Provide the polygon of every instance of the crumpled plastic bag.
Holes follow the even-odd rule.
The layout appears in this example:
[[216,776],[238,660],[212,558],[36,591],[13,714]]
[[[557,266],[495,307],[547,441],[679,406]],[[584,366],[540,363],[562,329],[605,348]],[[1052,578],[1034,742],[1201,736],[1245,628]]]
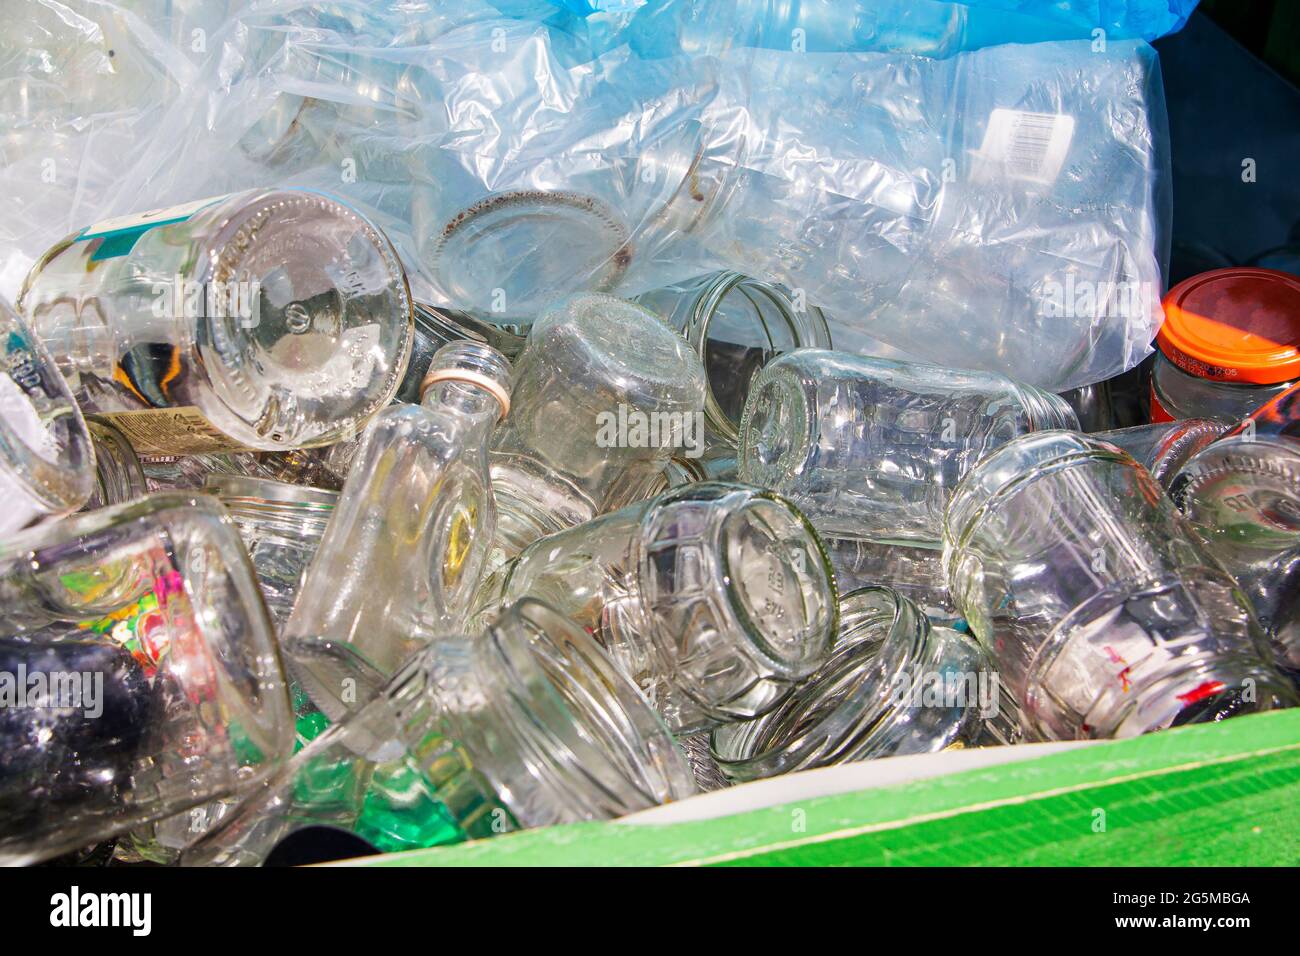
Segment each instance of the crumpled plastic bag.
[[[281,0],[244,7],[207,35],[207,58],[153,71],[176,82],[146,83],[123,96],[125,114],[90,112],[114,139],[111,153],[76,140],[86,169],[62,207],[51,197],[41,215],[9,205],[13,245],[28,262],[63,233],[101,218],[268,184],[324,189],[369,211],[396,242],[418,299],[522,327],[547,300],[582,287],[632,295],[724,266],[784,283],[832,312],[837,340],[851,347],[867,337],[939,364],[994,370],[1055,390],[1114,376],[1143,358],[1160,321],[1158,251],[1168,213],[1159,195],[1166,140],[1157,61],[1145,43],[1077,41],[998,46],[939,59],[896,53],[824,54],[745,49],[714,56],[641,57],[626,43],[596,54],[569,14],[542,0],[471,0],[434,4],[340,2],[323,5]],[[1099,311],[1080,290],[1103,295],[1108,285],[1137,286],[1148,298]],[[35,166],[4,170],[6,195],[36,191]],[[55,126],[76,128],[82,103],[50,106]],[[145,62],[171,64],[175,44],[158,39]],[[112,4],[80,0],[85,9],[121,10]]]

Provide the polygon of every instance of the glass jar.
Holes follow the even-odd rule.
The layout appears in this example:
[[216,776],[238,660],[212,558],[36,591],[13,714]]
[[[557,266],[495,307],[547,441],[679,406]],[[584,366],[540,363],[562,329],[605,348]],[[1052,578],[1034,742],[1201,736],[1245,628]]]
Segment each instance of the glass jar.
[[242,538],[253,564],[267,608],[277,628],[281,628],[290,616],[303,573],[317,551],[339,497],[334,491],[238,475],[209,474],[203,490],[213,495],[225,506]]
[[86,424],[95,448],[95,488],[82,511],[89,511],[122,503],[144,495],[150,490],[140,462],[127,438],[107,420],[96,416],[86,416]]
[[887,586],[917,605],[934,622],[953,624],[960,620],[960,615],[953,609],[942,564],[942,552],[939,548],[919,547],[849,538],[822,538],[841,593],[873,586]]
[[84,409],[110,417],[140,454],[177,455],[245,448],[277,450],[327,443],[359,426],[392,398],[406,366],[412,337],[410,296],[405,275],[389,240],[359,212],[321,193],[291,190],[256,190],[98,223],[73,234],[45,253],[27,278],[18,305],[57,360]]
[[514,412],[493,437],[491,458],[493,487],[499,514],[495,566],[538,538],[579,524],[630,500],[629,489],[646,489],[674,454],[700,456],[704,450],[705,375],[701,361],[685,341],[649,310],[615,297],[593,293],[577,295],[546,310],[532,327],[527,345],[517,361],[512,404]]
[[294,610],[283,630],[282,641],[299,678],[317,706],[334,721],[364,703],[416,651],[436,637],[461,632],[493,541],[496,513],[486,450],[494,428],[510,407],[510,365],[504,357],[489,346],[462,341],[440,349],[429,369],[421,405],[396,404],[378,415],[364,435],[359,453],[318,549],[305,574]]
[[957,483],[986,452],[1022,433],[1045,428],[1078,427],[1074,413],[1060,397],[992,373],[963,371],[820,350],[800,350],[774,359],[755,377],[742,419],[739,466],[741,480],[774,490],[794,501],[823,535],[936,546],[942,535],[943,510]]
[[724,775],[734,783],[812,768],[906,754],[929,753],[974,742],[982,731],[984,718],[997,712],[997,678],[979,646],[970,638],[946,627],[933,628],[919,608],[890,588],[869,587],[844,595],[839,602],[840,626],[832,656],[774,710],[753,720],[726,724],[712,731],[711,750]]
[[1229,426],[1221,422],[1208,419],[1185,419],[1180,421],[1154,423],[1093,433],[1095,439],[1115,445],[1146,467],[1161,486],[1167,489],[1170,483],[1179,470],[1190,458],[1225,432]]
[[4,344],[3,372],[0,376],[0,493],[6,505],[0,513],[0,538],[47,517],[66,515],[79,509],[94,492],[95,459],[92,441],[81,412],[54,362],[23,319],[0,298],[0,335]]
[[834,580],[817,535],[796,508],[774,494],[737,484],[698,482],[535,542],[486,581],[476,602],[481,614],[528,596],[546,601],[591,631],[624,671],[642,688],[676,734],[686,735],[724,721],[752,718],[771,709],[827,657],[836,624]]
[[1267,639],[1244,595],[1212,557],[1147,470],[1115,447],[1076,433],[1052,431],[1018,437],[985,457],[956,490],[946,516],[944,560],[953,599],[997,667],[1004,687],[1030,740],[1124,737],[1174,726],[1300,703],[1289,683],[1271,666]]
[[1300,385],[1294,386],[1194,456],[1174,477],[1169,492],[1198,533],[1241,585],[1276,645],[1279,660],[1286,669],[1300,673]]
[[662,316],[689,341],[703,360],[708,380],[705,414],[710,431],[725,444],[734,447],[739,437],[739,424],[751,379],[773,356],[802,347],[830,349],[831,337],[824,314],[785,288],[734,272],[724,270],[640,295],[633,300]]
[[247,804],[231,822],[192,850],[185,863],[256,864],[288,831],[314,822],[349,827],[387,851],[480,838],[524,828],[615,817],[691,795],[695,788],[688,765],[658,716],[585,630],[541,602],[524,601],[510,608],[479,638],[448,636],[429,645],[412,658],[368,706],[320,735],[294,759],[264,796]]
[[1152,371],[1150,410],[1152,422],[1204,417],[1235,425],[1300,379],[1300,277],[1267,269],[1238,267],[1216,270],[1187,279],[1170,289],[1164,300],[1165,320],[1156,339],[1159,349]]
[[0,545],[0,600],[5,608],[5,629],[0,641],[0,671],[12,676],[17,698],[0,707],[0,861],[11,865],[51,857],[214,800],[246,796],[272,775],[293,750],[293,723],[275,639],[242,545],[222,507],[210,497],[155,495],[25,532]]

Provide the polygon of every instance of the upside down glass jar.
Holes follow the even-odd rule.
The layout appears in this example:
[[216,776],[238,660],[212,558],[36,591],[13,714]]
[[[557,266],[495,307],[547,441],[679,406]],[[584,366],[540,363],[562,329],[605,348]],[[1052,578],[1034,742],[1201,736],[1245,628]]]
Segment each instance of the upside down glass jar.
[[1237,267],[1210,271],[1185,280],[1169,290],[1164,300],[1165,321],[1157,337],[1158,353],[1152,370],[1150,404],[1151,421],[1158,422],[1192,418],[1211,418],[1231,425],[1239,422],[1300,379],[1300,277],[1268,269]]
[[389,239],[361,213],[320,192],[264,188],[88,225],[47,251],[26,278],[18,306],[55,358],[83,408],[110,417],[142,455],[178,455],[241,449],[281,450],[328,443],[358,428],[393,397],[408,361],[412,335],[411,302],[405,274]]
[[959,486],[946,515],[944,562],[953,599],[992,658],[1029,739],[1126,737],[1174,726],[1300,703],[1288,681],[1273,667],[1267,638],[1247,600],[1148,472],[1121,450],[1077,433],[1049,431],[1018,437],[985,457]]
[[222,507],[210,497],[160,494],[28,531],[0,545],[0,596],[7,618],[0,645],[0,700],[0,858],[4,863],[33,863],[214,801],[239,799],[270,777],[292,752],[294,728],[275,638],[243,546]]
[[890,756],[932,752],[973,743],[981,734],[985,717],[995,714],[998,704],[997,678],[979,645],[969,637],[945,627],[932,627],[920,609],[891,588],[869,587],[844,595],[840,601],[840,627],[831,657],[772,711],[753,720],[725,724],[713,730],[710,749],[724,776],[736,783],[800,770]]
[[938,547],[945,504],[959,481],[985,453],[1020,434],[1038,429],[1078,427],[1074,412],[1060,397],[992,373],[965,371],[805,348],[774,359],[754,379],[745,408],[740,437],[739,474],[741,480],[776,491],[796,503],[822,535]]
[[95,490],[95,451],[85,421],[53,359],[21,317],[0,298],[0,341],[3,347],[3,368],[0,372],[0,491],[6,506],[0,514],[0,538],[47,517],[66,515],[83,506]]
[[387,851],[475,839],[524,828],[615,817],[691,795],[696,790],[689,767],[660,718],[584,629],[539,601],[523,601],[508,609],[478,638],[452,636],[432,643],[405,664],[378,696],[358,712],[323,733],[297,755],[266,793],[249,802],[228,824],[190,851],[185,863],[258,864],[281,837],[300,826],[323,822],[352,829]]
[[1280,662],[1288,671],[1300,673],[1300,385],[1296,385],[1198,453],[1172,478],[1170,494],[1215,555],[1235,577],[1254,606],[1275,644]]
[[827,657],[837,622],[834,581],[817,535],[799,511],[775,494],[738,484],[697,482],[537,541],[484,581],[477,603],[481,615],[527,596],[546,601],[590,630],[623,671],[641,687],[677,735],[685,735],[725,721],[754,717],[771,709]]

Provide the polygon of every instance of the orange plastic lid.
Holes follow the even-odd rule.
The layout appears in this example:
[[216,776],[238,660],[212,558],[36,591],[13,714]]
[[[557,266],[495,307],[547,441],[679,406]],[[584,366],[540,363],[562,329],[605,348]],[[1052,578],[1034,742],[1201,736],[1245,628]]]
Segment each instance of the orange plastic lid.
[[1183,371],[1206,379],[1257,384],[1275,384],[1300,378],[1300,277],[1274,270],[1238,267],[1209,271],[1180,282],[1169,291],[1163,301],[1165,320],[1156,339],[1163,354]]

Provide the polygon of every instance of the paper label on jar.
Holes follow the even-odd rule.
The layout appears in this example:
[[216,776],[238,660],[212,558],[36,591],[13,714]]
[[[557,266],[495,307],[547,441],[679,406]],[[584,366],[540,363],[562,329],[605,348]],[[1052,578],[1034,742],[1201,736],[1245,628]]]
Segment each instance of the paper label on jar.
[[195,201],[101,221],[85,228],[78,236],[79,241],[98,239],[102,240],[98,249],[91,257],[93,261],[118,257],[129,253],[141,235],[153,228],[186,220],[200,210],[220,201],[226,197],[211,197]]
[[1064,114],[1040,113],[1000,108],[992,111],[980,150],[976,154],[976,181],[989,181],[999,176],[1049,185],[1055,182],[1063,166],[1071,144],[1075,127],[1074,117]]
[[241,449],[245,447],[218,430],[197,408],[190,405],[170,408],[138,410],[99,414],[122,432],[138,455],[162,456],[217,453]]

